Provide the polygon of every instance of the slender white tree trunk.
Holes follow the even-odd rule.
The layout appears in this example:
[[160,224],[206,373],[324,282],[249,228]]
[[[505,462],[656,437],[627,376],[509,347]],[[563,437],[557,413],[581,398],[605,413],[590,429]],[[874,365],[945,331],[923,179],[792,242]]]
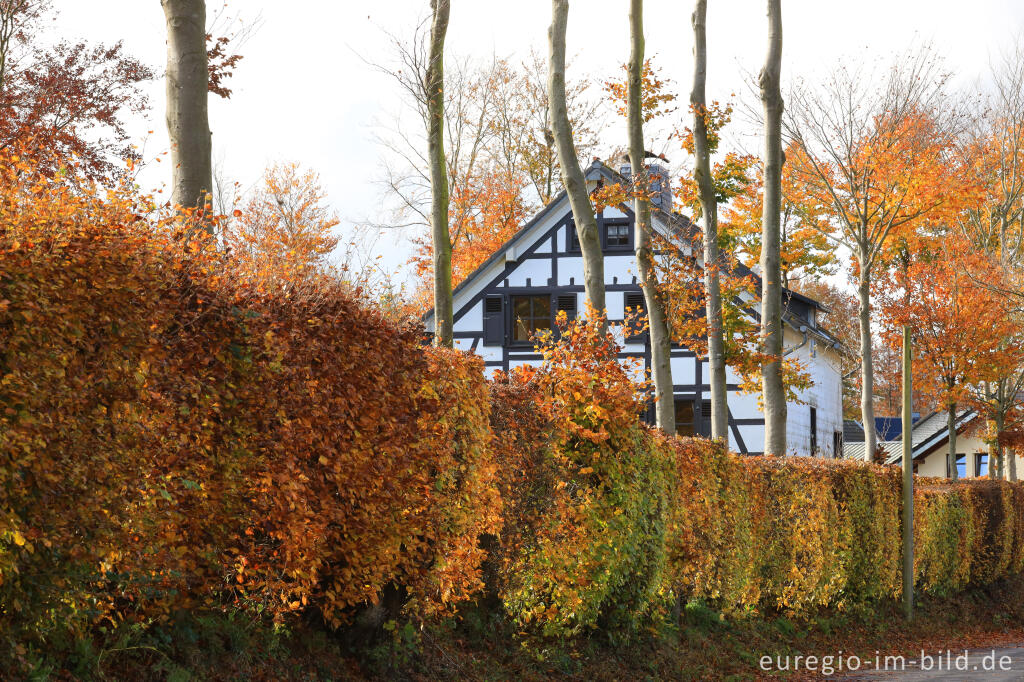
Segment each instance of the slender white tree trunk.
[[694,32],[694,78],[690,98],[694,119],[695,179],[698,187],[703,219],[704,265],[704,280],[708,334],[708,358],[710,378],[711,408],[711,438],[728,442],[728,415],[720,274],[721,260],[718,247],[717,206],[711,169],[706,120],[706,66],[707,62],[706,29],[707,0],[697,0],[691,19]]
[[[172,173],[172,201],[182,208],[208,209],[213,186],[212,177],[212,139],[208,115],[208,84],[209,78],[206,39],[206,13],[205,0],[161,0],[167,26],[166,121],[171,145]],[[208,231],[213,232],[208,214],[202,222]]]
[[762,387],[765,415],[765,454],[786,455],[787,440],[786,435],[787,406],[782,367],[783,354],[781,240],[781,177],[784,160],[781,142],[781,121],[784,107],[780,89],[782,38],[781,0],[767,0],[767,9],[769,29],[768,52],[759,80],[764,118],[765,147],[764,156],[764,191],[761,252],[760,261],[762,280],[761,313],[761,336],[765,352],[773,359],[762,366]]
[[631,50],[628,68],[627,116],[628,122],[630,163],[636,191],[635,205],[635,250],[639,274],[645,299],[652,355],[652,372],[655,391],[656,422],[659,429],[670,435],[675,435],[674,391],[671,370],[671,340],[664,305],[659,293],[651,246],[651,214],[648,196],[649,179],[644,160],[642,94],[642,71],[645,48],[643,24],[643,0],[631,0],[630,9]]
[[431,0],[433,18],[430,41],[429,62],[427,66],[426,92],[428,123],[428,150],[432,195],[431,223],[433,248],[435,345],[453,347],[453,304],[451,263],[452,251],[449,228],[449,189],[444,144],[444,47],[450,12],[450,0]]
[[877,439],[874,419],[873,396],[873,372],[872,343],[870,323],[870,278],[864,267],[867,260],[866,254],[862,254],[861,263],[861,274],[858,288],[860,345],[862,385],[861,404],[862,418],[865,437],[865,459],[872,462],[877,444]]
[[563,179],[569,198],[582,254],[586,294],[592,306],[603,314],[606,308],[603,253],[595,215],[586,187],[585,177],[579,163],[573,139],[572,129],[567,110],[565,76],[566,31],[568,15],[568,0],[552,0],[552,21],[549,31],[549,70],[548,85],[552,132],[555,142]]

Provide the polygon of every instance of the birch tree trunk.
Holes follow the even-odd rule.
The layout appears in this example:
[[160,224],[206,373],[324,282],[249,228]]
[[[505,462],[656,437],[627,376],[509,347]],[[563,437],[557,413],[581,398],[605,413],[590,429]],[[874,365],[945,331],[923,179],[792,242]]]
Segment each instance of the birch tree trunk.
[[[206,41],[206,13],[205,0],[161,0],[167,26],[166,121],[171,145],[172,173],[172,202],[184,209],[204,209],[209,206],[212,189],[212,139],[208,115],[208,59]],[[212,223],[207,219],[202,221],[207,231],[212,233]]]
[[764,196],[760,263],[762,279],[761,306],[761,336],[765,351],[773,360],[762,365],[762,388],[765,416],[764,453],[772,455],[784,456],[787,447],[786,434],[787,407],[782,368],[783,355],[781,241],[781,177],[784,160],[781,142],[781,123],[784,106],[780,90],[782,37],[781,0],[767,0],[767,11],[769,28],[767,56],[759,80],[764,119],[765,148],[764,153]]
[[435,345],[453,348],[453,304],[451,264],[452,250],[449,228],[449,189],[444,144],[444,47],[450,12],[450,0],[430,0],[433,14],[426,84],[428,127],[428,151],[432,196],[431,222],[432,234],[434,278],[434,293]]
[[957,436],[955,425],[956,419],[956,403],[947,405],[947,428],[949,436],[948,441],[948,452],[947,456],[950,475],[950,479],[954,481],[958,480],[958,472],[956,466],[956,458]]
[[706,69],[707,59],[706,36],[706,20],[707,0],[697,0],[691,19],[694,32],[694,79],[690,97],[694,118],[693,132],[695,157],[695,175],[703,217],[704,279],[708,333],[708,354],[711,400],[711,438],[727,443],[728,415],[721,292],[719,270],[721,266],[718,246],[717,205],[712,179],[706,120]]
[[563,179],[571,206],[582,255],[586,295],[594,309],[604,315],[606,307],[603,254],[595,215],[586,187],[585,177],[577,156],[567,109],[565,78],[565,41],[568,13],[568,0],[552,0],[552,21],[549,31],[549,63],[548,86],[551,117],[551,126]]
[[861,372],[862,383],[861,406],[863,424],[865,439],[865,459],[869,462],[873,460],[877,442],[874,417],[873,400],[873,365],[870,320],[870,279],[865,267],[867,260],[867,255],[863,254],[861,260],[861,271],[858,289]]
[[646,306],[652,355],[652,372],[655,391],[656,425],[666,434],[674,435],[676,431],[673,381],[671,371],[671,340],[664,305],[659,293],[651,246],[651,213],[648,195],[649,180],[644,157],[642,97],[642,71],[645,48],[643,21],[643,0],[630,0],[630,19],[631,52],[628,66],[627,117],[630,162],[636,196],[634,201],[635,213],[635,253]]

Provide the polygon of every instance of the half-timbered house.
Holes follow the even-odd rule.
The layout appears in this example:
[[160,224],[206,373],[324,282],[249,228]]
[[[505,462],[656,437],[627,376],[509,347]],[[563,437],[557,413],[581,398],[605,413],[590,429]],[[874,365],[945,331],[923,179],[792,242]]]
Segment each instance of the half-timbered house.
[[[489,368],[507,371],[517,365],[540,363],[530,337],[539,330],[551,328],[559,311],[575,316],[585,303],[583,265],[569,201],[564,190],[454,290],[454,335],[456,347],[480,354]],[[791,291],[785,291],[785,354],[796,356],[808,369],[815,384],[800,396],[800,401],[788,404],[787,431],[789,450],[800,455],[838,456],[841,452],[843,428],[839,342],[817,324],[820,303]],[[628,205],[605,208],[598,218],[605,268],[607,313],[610,321],[622,320],[627,308],[643,308],[644,298],[636,277],[633,213]],[[710,392],[707,360],[682,347],[673,347],[671,359],[678,433],[707,435],[710,429]],[[754,454],[763,450],[764,420],[757,395],[741,391],[737,374],[728,370],[729,445],[735,452]],[[653,229],[675,246],[701,260],[694,225],[684,217],[672,211],[666,171],[654,163],[648,170],[665,189],[656,196],[652,213]],[[651,352],[646,333],[623,339],[621,357],[642,358],[649,369]],[[587,170],[588,185],[622,182],[623,176],[596,160]],[[752,315],[757,316],[757,301],[747,301]],[[431,313],[424,318],[428,330],[434,327]]]

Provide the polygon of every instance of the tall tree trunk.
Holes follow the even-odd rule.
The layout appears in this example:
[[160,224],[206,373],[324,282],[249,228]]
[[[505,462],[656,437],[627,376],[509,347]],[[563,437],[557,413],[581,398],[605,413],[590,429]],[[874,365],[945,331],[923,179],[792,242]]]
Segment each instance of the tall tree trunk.
[[[1002,463],[1000,459],[1000,450],[994,436],[998,433],[997,418],[988,419],[986,425],[989,434],[992,438],[988,444],[989,466],[988,478],[995,479],[1002,478],[1003,474],[1002,469]],[[986,397],[991,399],[991,395],[986,389]]]
[[1013,482],[1017,482],[1016,451],[1013,447],[1008,451],[1004,451],[1004,456],[1007,463],[1007,480]]
[[708,354],[711,400],[711,437],[727,443],[728,415],[723,329],[722,302],[719,271],[721,266],[718,243],[717,206],[712,177],[708,142],[706,114],[706,66],[707,62],[706,29],[707,0],[697,0],[691,19],[694,32],[694,78],[690,98],[694,119],[695,178],[698,188],[703,220],[704,264],[704,280],[708,334]]
[[630,18],[631,51],[628,69],[627,116],[630,161],[635,191],[635,252],[647,313],[652,356],[652,372],[655,390],[656,421],[658,428],[667,434],[675,435],[674,391],[671,370],[671,340],[664,305],[659,293],[651,246],[651,215],[648,195],[649,179],[644,158],[642,96],[642,74],[645,46],[643,23],[643,0],[631,0]]
[[877,442],[874,417],[873,398],[873,377],[872,344],[870,321],[870,279],[864,265],[867,261],[866,253],[861,260],[861,274],[858,288],[859,308],[859,323],[862,389],[861,402],[861,408],[865,440],[865,457],[867,461],[873,461]]
[[435,345],[453,347],[453,304],[451,264],[452,250],[449,228],[449,189],[444,144],[444,47],[450,12],[450,0],[431,0],[433,15],[426,86],[428,126],[428,155],[430,167],[432,198],[431,222],[433,251],[434,291]]
[[[902,553],[903,601],[905,618],[910,621],[913,615],[914,561],[914,525],[913,520],[914,512],[912,439],[903,438],[902,443],[902,461],[903,465],[902,488]],[[912,360],[911,335],[909,326],[903,326],[902,371],[902,432],[906,434],[911,432],[912,410],[912,377],[911,372]]]
[[781,0],[768,0],[767,7],[769,29],[768,52],[759,80],[764,117],[765,150],[764,155],[764,195],[760,263],[762,279],[761,312],[761,336],[765,351],[773,360],[762,365],[762,387],[765,415],[765,435],[764,450],[767,455],[786,455],[786,433],[787,407],[782,366],[783,354],[781,240],[781,177],[784,160],[781,142],[781,120],[784,107],[780,89],[782,38]]
[[[167,102],[166,109],[166,121],[170,140],[173,172],[172,189],[172,201],[181,208],[208,209],[213,186],[212,177],[212,139],[208,115],[208,59],[206,41],[206,11],[205,0],[161,0],[166,20],[168,53],[166,79]],[[211,234],[213,226],[207,215],[202,223]]]
[[998,473],[997,478],[1004,479],[1008,477],[1008,469],[1005,457],[1005,451],[1003,445],[998,439],[1004,428],[1004,417],[1001,412],[996,414],[995,423],[995,459],[997,463],[997,469]]
[[603,253],[595,215],[586,187],[585,177],[578,160],[567,108],[565,78],[565,41],[568,13],[568,0],[552,0],[552,21],[549,31],[549,72],[548,85],[552,132],[554,138],[562,176],[570,202],[582,255],[586,295],[594,309],[603,315],[606,311]]
[[958,480],[958,474],[956,466],[956,451],[957,443],[956,420],[956,404],[952,403],[947,406],[947,427],[949,436],[948,441],[948,451],[947,456],[950,475],[950,479],[954,481]]

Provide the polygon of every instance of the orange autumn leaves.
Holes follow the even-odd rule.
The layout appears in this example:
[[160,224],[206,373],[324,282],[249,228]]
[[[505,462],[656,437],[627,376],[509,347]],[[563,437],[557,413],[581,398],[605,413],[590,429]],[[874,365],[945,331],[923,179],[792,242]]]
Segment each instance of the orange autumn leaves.
[[[499,169],[490,169],[452,186],[449,219],[452,248],[452,284],[456,287],[503,244],[515,234],[528,218],[528,207],[524,199],[524,193],[528,180],[525,175],[504,172]],[[424,309],[432,305],[432,293],[427,285],[433,278],[432,247],[427,237],[415,239],[417,250],[411,261],[420,282],[419,290],[416,294],[417,306]]]
[[99,195],[41,176],[23,159],[9,159],[0,168],[0,450],[6,458],[0,476],[0,629],[37,642],[59,625],[80,632],[97,625],[165,619],[178,609],[254,609],[277,620],[294,611],[314,609],[335,626],[394,581],[410,591],[409,612],[424,616],[442,610],[480,589],[480,535],[495,531],[498,512],[482,360],[462,353],[421,349],[419,328],[360,302],[351,288],[316,270],[302,272],[306,288],[267,287],[265,283],[294,281],[293,263],[268,256],[255,279],[247,256],[180,239],[179,217],[126,188]]
[[911,328],[914,341],[914,383],[941,407],[973,402],[975,394],[972,387],[984,382],[998,380],[1019,365],[1019,347],[1011,340],[1020,338],[1024,330],[1010,300],[1005,296],[1001,270],[983,254],[974,250],[962,239],[949,235],[934,251],[915,254],[914,261],[895,268],[877,284],[880,304],[886,323],[883,334],[886,341],[896,349],[901,345],[901,329],[904,324]]
[[224,221],[225,242],[235,258],[251,276],[258,278],[271,273],[289,279],[300,278],[323,268],[340,240],[334,230],[341,222],[328,207],[326,194],[316,173],[302,169],[296,162],[271,165],[265,172],[261,183],[240,211],[236,211],[232,219]]

